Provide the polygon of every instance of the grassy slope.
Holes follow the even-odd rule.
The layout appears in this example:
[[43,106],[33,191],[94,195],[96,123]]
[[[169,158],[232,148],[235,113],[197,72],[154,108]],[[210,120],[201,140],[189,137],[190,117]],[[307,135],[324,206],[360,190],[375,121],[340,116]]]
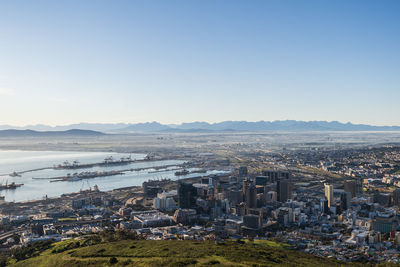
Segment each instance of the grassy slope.
[[[108,260],[112,257],[117,257],[118,263],[114,266],[208,266],[212,265],[219,266],[273,266],[277,265],[290,266],[341,266],[345,265],[336,261],[317,257],[294,251],[288,250],[272,242],[247,242],[243,245],[233,241],[230,241],[219,244],[209,241],[204,242],[188,241],[120,241],[116,242],[106,243],[69,250],[59,253],[51,253],[52,249],[43,252],[40,256],[15,263],[15,266],[88,266],[109,266]],[[66,244],[62,242],[54,246],[62,246]]]

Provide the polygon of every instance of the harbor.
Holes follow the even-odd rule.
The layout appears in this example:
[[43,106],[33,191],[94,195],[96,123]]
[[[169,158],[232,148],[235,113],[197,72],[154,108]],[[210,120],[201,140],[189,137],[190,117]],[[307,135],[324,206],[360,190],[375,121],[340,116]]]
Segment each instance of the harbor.
[[106,157],[103,161],[99,162],[89,163],[81,163],[76,159],[71,162],[67,160],[60,164],[56,164],[51,167],[44,167],[32,169],[21,171],[14,171],[9,174],[0,174],[0,176],[21,177],[22,174],[44,170],[53,169],[57,170],[58,169],[86,169],[96,167],[108,167],[128,165],[133,163],[146,162],[156,161],[155,159],[148,155],[142,159],[132,159],[132,155],[126,157],[122,157],[118,160],[115,160],[113,156]]
[[[142,159],[132,159],[131,154],[127,157],[122,157],[118,160],[116,160],[111,156],[107,157],[101,162],[79,164],[81,163],[77,160],[75,160],[71,163],[67,160],[63,162],[63,164],[54,165],[53,167],[44,167],[21,171],[15,171],[10,174],[4,174],[0,176],[20,177],[24,174],[31,172],[35,172],[48,169],[61,170],[88,169],[96,167],[112,167],[117,166],[128,165],[134,163],[156,161],[148,155]],[[169,168],[174,167],[178,167],[172,170],[181,170],[182,165],[171,164],[173,165],[158,166],[154,167],[135,168],[127,169],[116,171],[87,171],[76,173],[71,174],[69,173],[65,176],[52,177],[46,178],[42,178],[32,177],[32,179],[40,180],[43,179],[54,180],[51,182],[58,181],[76,181],[80,180],[108,176],[121,175],[128,171],[140,171],[148,169],[155,169],[147,173],[156,173],[165,171]],[[9,185],[8,187],[4,187],[4,189],[13,188]],[[184,168],[183,172],[187,171]]]
[[[3,186],[8,179],[8,184],[14,183],[20,185],[13,190],[11,186],[3,189],[0,195],[5,197],[5,201],[10,202],[17,202],[43,199],[47,194],[47,197],[57,197],[67,193],[76,192],[89,189],[89,184],[96,184],[103,190],[110,190],[132,186],[139,186],[145,181],[152,179],[154,180],[165,179],[177,180],[183,178],[190,178],[200,175],[192,172],[197,170],[194,165],[188,164],[186,160],[170,159],[175,157],[149,157],[145,154],[102,152],[53,151],[15,151],[0,151],[0,173],[5,174],[3,178]],[[117,161],[123,158],[130,158],[134,162],[127,164],[94,164],[100,163],[111,156]],[[81,165],[91,166],[89,168],[79,168],[75,169],[67,168],[53,168],[66,161],[72,164],[75,160]],[[185,168],[192,173],[177,177],[173,173]],[[74,177],[73,173],[87,173],[79,177]],[[216,173],[216,171],[207,171],[206,175]],[[113,171],[122,172],[122,174],[112,173]],[[19,176],[11,176],[15,172]],[[45,178],[43,179],[31,179],[33,178]]]
[[52,177],[42,178],[34,177],[31,179],[38,180],[50,180],[50,182],[69,181],[77,181],[85,179],[89,179],[101,177],[120,175],[124,175],[127,172],[137,172],[149,169],[153,169],[157,171],[147,172],[150,173],[170,171],[172,171],[167,168],[183,166],[180,164],[172,164],[170,165],[161,166],[155,167],[146,167],[142,168],[128,169],[108,171],[104,171],[100,172],[101,171],[88,172],[90,171],[70,174],[69,172],[66,176]]

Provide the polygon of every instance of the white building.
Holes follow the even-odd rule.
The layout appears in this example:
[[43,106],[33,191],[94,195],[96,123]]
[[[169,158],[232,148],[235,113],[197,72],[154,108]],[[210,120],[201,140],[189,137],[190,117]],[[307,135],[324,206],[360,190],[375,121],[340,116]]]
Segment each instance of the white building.
[[160,193],[159,193],[155,199],[154,197],[153,203],[153,207],[156,209],[170,211],[170,210],[174,210],[177,208],[177,204],[175,200],[174,201],[173,196],[176,196],[176,190],[173,191]]
[[325,196],[328,201],[328,207],[330,208],[333,203],[334,203],[333,192],[333,185],[328,184],[324,184],[325,194]]

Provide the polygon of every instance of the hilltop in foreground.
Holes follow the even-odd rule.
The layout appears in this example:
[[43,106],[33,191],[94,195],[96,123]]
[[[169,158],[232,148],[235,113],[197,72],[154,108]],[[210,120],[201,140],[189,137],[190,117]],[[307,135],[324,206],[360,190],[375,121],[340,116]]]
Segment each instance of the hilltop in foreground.
[[[322,258],[287,249],[283,246],[273,242],[257,240],[253,242],[233,241],[218,242],[210,241],[180,241],[176,240],[162,241],[136,240],[128,240],[104,243],[88,246],[80,241],[70,241],[72,240],[57,243],[43,252],[39,256],[18,262],[13,265],[18,266],[130,266],[252,266],[347,266],[347,263],[341,263],[335,260]],[[352,262],[352,266],[357,265]]]

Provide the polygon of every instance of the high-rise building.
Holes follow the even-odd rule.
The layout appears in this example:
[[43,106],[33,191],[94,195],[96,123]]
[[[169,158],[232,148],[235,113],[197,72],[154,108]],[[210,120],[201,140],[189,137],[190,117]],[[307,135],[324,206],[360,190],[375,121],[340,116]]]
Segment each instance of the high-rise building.
[[328,207],[330,208],[332,204],[333,206],[334,201],[333,194],[333,185],[328,184],[324,184],[325,194],[325,196],[328,201]]
[[382,193],[376,192],[373,197],[373,201],[376,203],[380,204],[381,206],[388,207],[391,205],[391,198],[392,198],[391,194],[387,193]]
[[249,228],[256,229],[260,229],[262,226],[262,217],[259,215],[250,214],[248,215],[243,216],[243,222],[244,226]]
[[291,180],[289,179],[279,179],[277,182],[277,200],[280,202],[286,202],[287,200],[292,198],[292,189]]
[[243,193],[245,199],[246,198],[246,194],[247,190],[251,183],[251,181],[247,179],[245,179],[244,181],[243,179],[242,190]]
[[176,209],[176,204],[175,200],[171,197],[166,197],[165,195],[159,194],[160,195],[153,199],[153,207],[156,209],[162,210],[166,210],[168,211]]
[[320,206],[322,213],[327,214],[329,211],[328,202],[326,198],[322,198],[320,201]]
[[354,198],[356,196],[357,192],[357,184],[355,180],[345,180],[343,184],[344,186],[344,190],[345,192],[349,192],[351,194],[351,198]]
[[389,233],[396,228],[396,221],[393,215],[389,214],[379,214],[373,219],[372,224],[372,226],[373,230],[378,232],[385,233]]
[[195,206],[196,204],[197,190],[192,184],[183,182],[179,182],[178,187],[178,196],[179,208],[184,209],[189,209]]
[[349,192],[342,192],[340,196],[340,207],[342,211],[344,211],[348,209],[349,209],[350,205],[351,193]]
[[239,175],[240,177],[244,177],[248,175],[248,168],[246,166],[243,166],[239,167]]
[[174,221],[177,223],[187,224],[192,222],[196,220],[197,217],[196,210],[192,209],[179,209],[175,211],[174,216]]
[[393,201],[393,205],[395,205],[400,206],[400,189],[395,189],[393,192],[392,197]]
[[278,223],[279,223],[286,226],[287,225],[294,222],[294,218],[293,211],[291,208],[285,207],[281,207],[279,210],[279,212],[277,218]]
[[245,196],[247,207],[250,208],[257,208],[257,190],[255,185],[254,184],[250,184],[247,189],[246,192],[246,198]]
[[256,185],[264,186],[267,185],[268,181],[268,177],[264,176],[257,176],[256,178],[255,176],[255,181]]
[[229,193],[229,199],[233,205],[239,205],[243,200],[243,193],[241,191],[237,190],[231,190]]

